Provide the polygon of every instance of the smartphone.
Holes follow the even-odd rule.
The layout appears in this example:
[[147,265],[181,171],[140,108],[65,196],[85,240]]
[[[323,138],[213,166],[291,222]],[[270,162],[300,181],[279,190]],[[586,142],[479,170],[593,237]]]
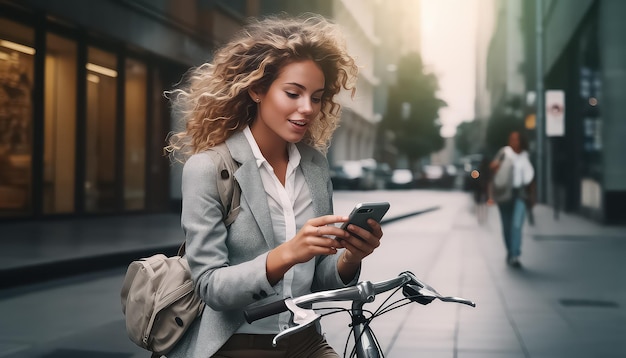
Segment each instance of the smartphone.
[[344,222],[341,227],[342,229],[346,230],[348,225],[353,224],[369,231],[372,231],[367,221],[367,220],[371,218],[380,223],[380,222],[390,207],[390,204],[387,202],[376,202],[374,203],[360,203],[356,205],[350,214],[348,221]]

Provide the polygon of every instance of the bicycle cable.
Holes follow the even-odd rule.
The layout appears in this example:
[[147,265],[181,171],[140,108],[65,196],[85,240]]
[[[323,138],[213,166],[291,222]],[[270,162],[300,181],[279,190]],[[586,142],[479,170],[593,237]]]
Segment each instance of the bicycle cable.
[[[391,299],[403,287],[398,287],[390,293],[382,303],[378,307],[374,312],[361,308],[363,329],[359,335],[355,340],[349,356],[354,357],[356,356],[357,346],[359,344],[364,333],[369,330],[371,336],[374,344],[380,353],[382,358],[385,357],[382,347],[374,332],[369,328],[371,323],[374,319],[392,311],[415,302],[411,300],[414,296],[404,297],[387,304]],[[340,307],[322,307],[314,309],[316,311],[326,310],[331,312],[320,313],[320,318],[335,314],[344,312],[349,314],[351,318],[351,323],[349,324],[350,330],[344,346],[344,358],[345,358],[351,337],[354,331],[354,318],[351,309]]]
[[[362,310],[362,312],[366,312],[371,315],[363,321],[363,329],[358,337],[355,338],[355,344],[351,351],[350,356],[351,357],[355,356],[357,347],[364,333],[369,330],[371,336],[377,349],[380,353],[382,358],[384,358],[384,353],[379,341],[375,334],[369,327],[374,318],[381,316],[381,315],[390,311],[388,308],[394,305],[401,300],[397,300],[386,306],[385,305],[402,287],[398,287],[390,293],[387,297],[378,307],[374,312],[367,310]],[[344,348],[344,358],[349,342],[349,337]],[[354,330],[353,324],[350,324],[351,327],[350,336]],[[349,311],[351,316],[353,312]]]

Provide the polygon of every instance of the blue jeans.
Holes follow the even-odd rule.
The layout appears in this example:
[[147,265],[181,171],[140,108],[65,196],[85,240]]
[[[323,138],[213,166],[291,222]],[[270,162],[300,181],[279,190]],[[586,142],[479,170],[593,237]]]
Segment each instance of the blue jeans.
[[526,208],[523,200],[518,197],[514,197],[512,200],[504,202],[498,204],[501,220],[505,246],[507,250],[507,258],[520,256],[521,252],[522,229],[524,224]]

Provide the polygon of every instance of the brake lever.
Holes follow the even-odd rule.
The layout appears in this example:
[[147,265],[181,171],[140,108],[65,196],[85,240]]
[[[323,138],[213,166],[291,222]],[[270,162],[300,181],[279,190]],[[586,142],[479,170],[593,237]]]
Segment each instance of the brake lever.
[[421,304],[425,305],[431,302],[435,299],[439,299],[443,302],[451,302],[463,304],[473,307],[476,307],[476,302],[459,297],[441,295],[438,291],[431,286],[420,280],[416,276],[410,272],[403,273],[410,276],[413,282],[412,284],[406,284],[402,290],[406,297],[413,297],[412,299]]
[[273,338],[272,343],[273,347],[276,347],[278,340],[303,330],[311,325],[321,318],[321,316],[311,309],[305,309],[300,307],[295,304],[291,298],[284,301],[287,308],[292,312],[293,316],[293,321],[296,325],[285,330],[279,333]]
[[439,297],[440,300],[444,302],[451,302],[463,304],[473,307],[476,307],[476,303],[470,300],[465,299],[460,297],[450,296],[446,296],[444,297]]
[[465,299],[460,297],[450,296],[443,296],[433,288],[425,283],[423,288],[419,289],[420,294],[430,297],[436,298],[443,302],[450,302],[464,304],[472,307],[476,307],[476,303],[470,300]]

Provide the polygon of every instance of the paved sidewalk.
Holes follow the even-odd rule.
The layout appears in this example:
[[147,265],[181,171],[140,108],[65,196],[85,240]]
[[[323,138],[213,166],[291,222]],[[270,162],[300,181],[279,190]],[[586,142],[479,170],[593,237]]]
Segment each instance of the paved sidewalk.
[[[626,344],[623,339],[626,333],[626,294],[624,278],[626,274],[626,227],[600,225],[581,216],[561,213],[557,221],[551,207],[540,205],[534,208],[535,225],[525,224],[521,259],[524,266],[519,270],[506,266],[497,208],[489,208],[489,222],[482,227],[484,235],[476,239],[472,247],[465,247],[469,251],[481,251],[475,258],[468,252],[461,257],[473,261],[466,273],[468,296],[475,298],[485,310],[478,317],[464,311],[459,322],[459,350],[478,351],[475,355],[461,355],[465,357],[611,357],[626,357]],[[489,347],[489,355],[480,348]]]
[[125,264],[139,257],[147,256],[157,252],[175,253],[177,246],[181,244],[184,238],[180,225],[179,214],[147,214],[136,215],[50,220],[4,222],[0,223],[0,231],[2,235],[0,242],[0,288],[10,287],[74,275],[74,274],[100,270]]
[[[599,225],[576,215],[561,214],[559,220],[555,221],[550,207],[542,206],[535,207],[535,226],[525,226],[522,250],[523,269],[517,270],[505,265],[497,208],[489,207],[487,223],[480,225],[472,211],[471,197],[465,193],[433,193],[413,191],[408,193],[392,192],[336,193],[335,212],[349,212],[356,198],[363,201],[383,197],[394,203],[386,219],[402,216],[417,210],[433,207],[432,203],[442,202],[441,208],[423,215],[410,216],[399,222],[385,226],[385,242],[365,264],[361,278],[374,281],[384,279],[405,270],[410,270],[444,294],[466,297],[478,303],[476,308],[437,302],[426,306],[412,305],[393,311],[374,322],[373,326],[388,357],[505,358],[539,358],[626,357],[626,285],[626,227]],[[119,303],[119,287],[122,271],[119,265],[113,274],[96,274],[83,279],[57,281],[49,287],[42,285],[36,290],[6,290],[0,305],[0,356],[13,358],[56,357],[78,357],[87,352],[104,357],[145,357],[146,353],[131,344],[125,336]],[[2,224],[0,232],[11,234],[14,240],[0,249],[2,272],[26,272],[40,266],[39,273],[66,265],[80,271],[73,263],[81,262],[84,268],[93,268],[89,263],[119,258],[134,259],[141,250],[154,251],[155,247],[175,248],[182,239],[177,215],[138,215],[132,219],[115,217],[76,221]],[[347,332],[345,318],[337,318],[322,322],[330,343],[341,351]],[[54,265],[55,259],[64,264]]]

